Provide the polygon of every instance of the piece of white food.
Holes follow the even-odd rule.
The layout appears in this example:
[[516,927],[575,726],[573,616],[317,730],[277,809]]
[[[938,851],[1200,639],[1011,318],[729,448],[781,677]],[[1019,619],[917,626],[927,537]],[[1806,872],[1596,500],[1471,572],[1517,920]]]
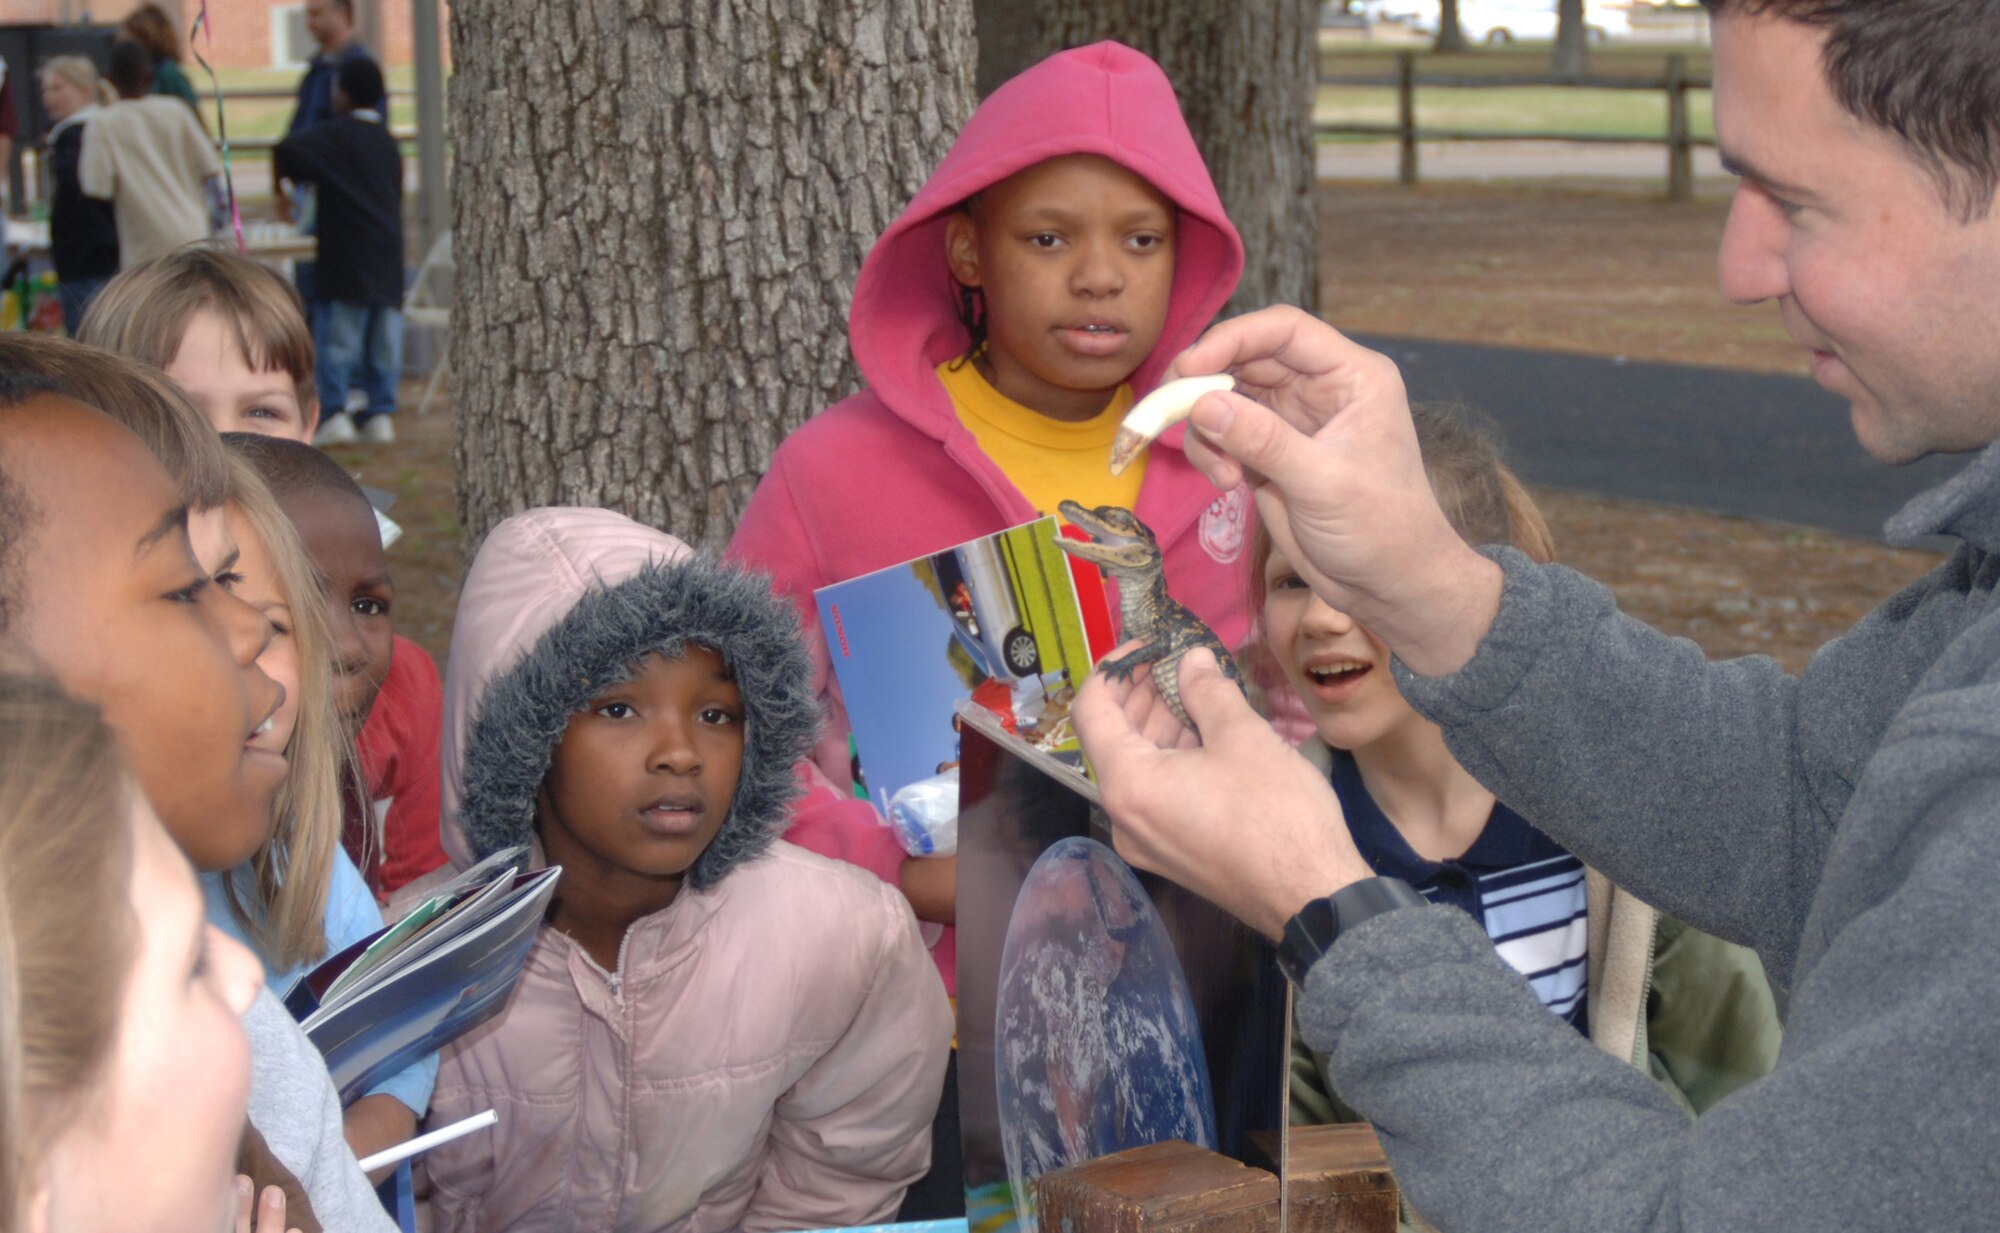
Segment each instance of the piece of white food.
[[1138,402],[1123,420],[1111,448],[1110,472],[1117,476],[1154,440],[1174,425],[1187,419],[1200,398],[1210,393],[1235,389],[1235,380],[1224,373],[1207,376],[1182,378],[1158,387]]

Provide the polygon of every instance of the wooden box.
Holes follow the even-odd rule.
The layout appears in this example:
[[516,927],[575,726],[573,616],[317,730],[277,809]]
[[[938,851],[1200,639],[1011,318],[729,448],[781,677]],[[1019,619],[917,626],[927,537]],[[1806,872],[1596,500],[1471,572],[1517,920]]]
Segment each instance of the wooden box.
[[[1046,1174],[1038,1183],[1038,1223],[1043,1233],[1278,1233],[1278,1177],[1181,1141],[1169,1141],[1088,1161]],[[1364,1126],[1315,1128],[1294,1132],[1288,1233],[1395,1233],[1398,1195],[1372,1131]]]

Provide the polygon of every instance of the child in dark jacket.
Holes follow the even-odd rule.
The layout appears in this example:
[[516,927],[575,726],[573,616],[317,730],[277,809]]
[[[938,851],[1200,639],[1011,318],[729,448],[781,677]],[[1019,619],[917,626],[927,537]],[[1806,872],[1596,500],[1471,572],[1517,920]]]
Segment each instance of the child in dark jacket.
[[[287,137],[273,152],[273,167],[279,177],[316,186],[316,229],[319,251],[308,315],[314,330],[321,414],[319,444],[392,441],[403,345],[403,294],[402,157],[386,122],[386,98],[381,71],[371,59],[356,56],[340,63],[333,92],[335,119]],[[369,405],[350,420],[344,409],[350,383],[366,392]]]

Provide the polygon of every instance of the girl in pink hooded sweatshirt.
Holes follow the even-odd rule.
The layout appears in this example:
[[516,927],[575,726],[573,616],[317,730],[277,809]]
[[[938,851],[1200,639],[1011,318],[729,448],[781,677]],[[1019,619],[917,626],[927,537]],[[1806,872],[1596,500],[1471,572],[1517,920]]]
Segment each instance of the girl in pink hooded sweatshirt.
[[[1109,447],[1121,418],[1228,300],[1241,273],[1244,255],[1162,70],[1142,53],[1110,41],[1054,55],[1005,84],[983,103],[916,198],[878,240],[859,273],[850,314],[850,344],[868,387],[816,416],[783,441],[738,526],[728,555],[767,571],[807,622],[815,688],[831,715],[814,760],[828,780],[849,787],[848,726],[816,619],[813,590],[1056,512],[1058,499],[1128,506],[1157,533],[1171,590],[1232,646],[1249,632],[1239,567],[1253,510],[1246,489],[1219,495],[1182,455],[1184,425],[1169,432],[1119,478],[1108,474]],[[864,824],[841,832],[843,847],[794,835],[905,887],[926,917],[950,923],[950,863],[905,860],[888,829]],[[948,929],[935,949],[940,968],[953,984],[955,940]]]
[[606,510],[536,509],[503,521],[489,534],[465,580],[452,646],[445,738],[455,758],[456,827],[476,856],[521,843],[564,870],[549,917],[502,1014],[445,1052],[431,1106],[440,1124],[494,1107],[499,1124],[430,1154],[438,1230],[783,1231],[887,1221],[909,1185],[925,1173],[952,1029],[946,997],[905,900],[877,879],[779,840],[819,718],[797,618],[760,577],[693,557],[682,543]]

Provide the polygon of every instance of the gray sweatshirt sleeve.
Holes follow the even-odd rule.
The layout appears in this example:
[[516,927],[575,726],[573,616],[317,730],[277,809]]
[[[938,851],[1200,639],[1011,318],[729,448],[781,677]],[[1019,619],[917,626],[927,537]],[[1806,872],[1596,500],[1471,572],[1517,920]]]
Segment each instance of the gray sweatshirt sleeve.
[[1395,663],[1396,680],[1414,707],[1441,725],[1455,757],[1497,796],[1617,883],[1699,929],[1757,948],[1777,980],[1786,981],[1830,837],[1862,765],[1916,677],[1913,665],[1935,656],[1934,644],[1913,655],[1895,645],[1908,635],[1893,603],[1816,657],[1804,680],[1791,678],[1767,656],[1709,663],[1694,642],[1668,637],[1618,612],[1609,591],[1567,568],[1537,565],[1511,549],[1486,549],[1507,571],[1501,608],[1472,662],[1450,676],[1426,679]]
[[1643,1072],[1601,1052],[1542,1008],[1525,981],[1500,963],[1484,933],[1465,914],[1440,906],[1396,910],[1357,925],[1312,968],[1299,1009],[1303,1038],[1324,1055],[1342,1096],[1379,1128],[1390,1162],[1418,1211],[1451,1233],[1537,1229],[1538,1233],[1817,1233],[1989,1227],[2000,1189],[1991,1157],[1991,1128],[2000,1115],[2000,982],[1991,975],[2000,929],[2000,685],[1939,698],[1902,715],[1842,826],[1807,933],[1778,1067],[1690,1121]]
[[382,1206],[343,1137],[342,1107],[320,1054],[268,989],[261,990],[244,1019],[254,1062],[248,1115],[275,1155],[300,1181],[327,1233],[395,1233],[397,1226]]

